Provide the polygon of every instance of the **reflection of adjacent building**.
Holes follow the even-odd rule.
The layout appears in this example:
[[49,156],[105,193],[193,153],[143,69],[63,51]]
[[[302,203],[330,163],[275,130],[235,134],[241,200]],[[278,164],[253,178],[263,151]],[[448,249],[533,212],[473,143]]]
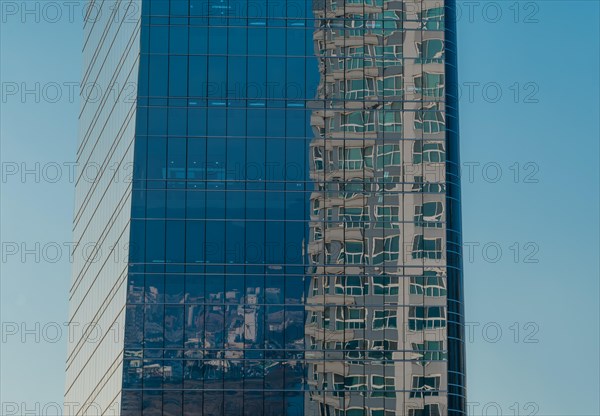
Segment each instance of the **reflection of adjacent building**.
[[[274,287],[264,288],[250,286],[245,288],[245,294],[237,290],[207,293],[204,301],[186,304],[183,320],[179,323],[172,313],[162,318],[165,306],[161,303],[156,303],[157,308],[147,307],[145,313],[146,322],[131,327],[143,328],[146,345],[161,344],[163,339],[179,344],[183,338],[184,354],[180,351],[167,351],[175,355],[168,358],[162,354],[162,350],[145,350],[145,357],[141,352],[133,354],[126,351],[124,381],[130,388],[159,389],[191,389],[203,392],[205,411],[212,415],[223,411],[222,404],[216,400],[213,404],[205,400],[209,396],[225,389],[229,392],[237,392],[238,396],[230,398],[229,408],[236,408],[242,405],[266,415],[270,413],[263,407],[264,395],[261,390],[274,391],[271,400],[276,402],[278,392],[282,394],[285,390],[295,391],[302,396],[301,383],[305,369],[303,358],[304,338],[304,314],[302,305],[284,307],[281,289]],[[161,301],[154,286],[146,287],[146,302]],[[265,338],[269,340],[270,350],[264,350]],[[280,411],[275,407],[272,411],[274,416]],[[257,391],[250,395],[244,390]],[[157,357],[149,357],[154,352]],[[158,322],[164,322],[163,328]]]
[[306,336],[309,394],[306,407],[318,415],[387,416],[393,415],[428,416],[448,414],[448,372],[446,216],[446,141],[444,9],[439,1],[326,1],[315,7],[315,51],[320,61],[321,81],[311,120],[314,134],[310,149],[311,172],[314,188],[311,198],[311,227],[309,248],[311,282],[307,302]]

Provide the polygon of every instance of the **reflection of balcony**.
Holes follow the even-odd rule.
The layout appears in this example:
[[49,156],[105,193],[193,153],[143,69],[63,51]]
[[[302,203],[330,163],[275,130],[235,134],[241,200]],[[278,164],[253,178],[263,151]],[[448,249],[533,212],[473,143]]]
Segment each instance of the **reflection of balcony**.
[[349,67],[343,68],[339,68],[332,71],[333,76],[336,81],[342,80],[350,78],[358,79],[360,77],[366,76],[375,77],[380,75],[381,69],[380,67],[373,65],[367,66]]
[[314,329],[314,332],[310,332],[312,328],[308,328],[305,334],[314,336],[317,340],[321,340],[329,342],[342,342],[347,339],[353,339],[354,337],[355,330],[352,329],[344,330],[323,329],[323,328]]
[[354,46],[360,46],[367,44],[378,45],[381,35],[365,29],[363,28],[350,28],[328,27],[323,27],[314,31],[313,36],[313,41],[318,41],[325,42],[326,49],[335,49],[335,47]]
[[[317,182],[332,181],[339,177],[342,172],[344,173],[347,180],[350,181],[357,179],[361,180],[364,178],[368,181],[372,180],[376,177],[373,171],[368,169],[364,171],[350,171],[344,172],[343,170],[311,171],[310,176],[312,180]],[[349,196],[341,195],[340,191],[330,191],[326,196],[327,199],[334,203],[339,203],[353,199],[357,195]],[[315,197],[324,196],[322,192],[313,194]],[[363,192],[363,196],[367,196],[368,192]]]

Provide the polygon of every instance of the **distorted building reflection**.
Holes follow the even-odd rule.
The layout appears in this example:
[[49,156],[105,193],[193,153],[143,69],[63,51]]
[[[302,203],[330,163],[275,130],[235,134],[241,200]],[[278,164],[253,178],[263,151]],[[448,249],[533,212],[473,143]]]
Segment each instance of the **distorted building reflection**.
[[315,185],[311,196],[310,269],[312,281],[307,299],[307,351],[309,393],[307,400],[307,414],[369,416],[462,414],[464,410],[464,389],[449,388],[449,371],[457,371],[456,364],[448,365],[448,265],[460,269],[460,263],[446,255],[446,239],[450,228],[458,226],[447,222],[446,111],[445,10],[439,2],[429,1],[410,2],[365,0],[340,2],[325,0],[315,9],[316,27],[313,37],[320,70],[319,101],[315,101],[311,124],[315,133],[311,145],[311,177]]

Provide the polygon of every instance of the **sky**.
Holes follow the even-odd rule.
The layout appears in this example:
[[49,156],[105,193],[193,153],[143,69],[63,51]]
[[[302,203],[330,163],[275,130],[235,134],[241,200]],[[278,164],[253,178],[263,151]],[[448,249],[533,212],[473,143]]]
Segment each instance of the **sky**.
[[[459,61],[460,105],[467,346],[468,399],[471,415],[599,415],[599,257],[599,30],[600,10],[597,0],[511,1],[459,1]],[[81,79],[82,7],[79,2],[2,0],[0,25],[1,99],[1,238],[2,244],[0,309],[2,325],[0,401],[4,415],[13,411],[55,414],[63,399],[70,272],[69,247],[72,241],[74,194],[71,166],[75,159],[79,110],[78,89],[72,86]]]

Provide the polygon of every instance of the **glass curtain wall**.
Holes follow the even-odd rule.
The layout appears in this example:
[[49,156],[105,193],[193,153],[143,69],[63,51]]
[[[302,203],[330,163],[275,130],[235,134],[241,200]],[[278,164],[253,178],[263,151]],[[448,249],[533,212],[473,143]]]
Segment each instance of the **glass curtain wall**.
[[131,250],[128,269],[122,408],[122,415],[425,416],[465,414],[463,326],[455,41],[452,3],[435,0],[147,0],[142,2],[140,61],[131,212]]
[[313,50],[312,3],[302,0],[269,1],[233,0],[151,0],[142,2],[141,56],[131,230],[132,252],[130,257],[124,361],[123,415],[304,415],[305,349],[305,290],[310,186],[308,171],[309,145],[312,135],[307,100],[314,100],[318,84],[318,62]]

